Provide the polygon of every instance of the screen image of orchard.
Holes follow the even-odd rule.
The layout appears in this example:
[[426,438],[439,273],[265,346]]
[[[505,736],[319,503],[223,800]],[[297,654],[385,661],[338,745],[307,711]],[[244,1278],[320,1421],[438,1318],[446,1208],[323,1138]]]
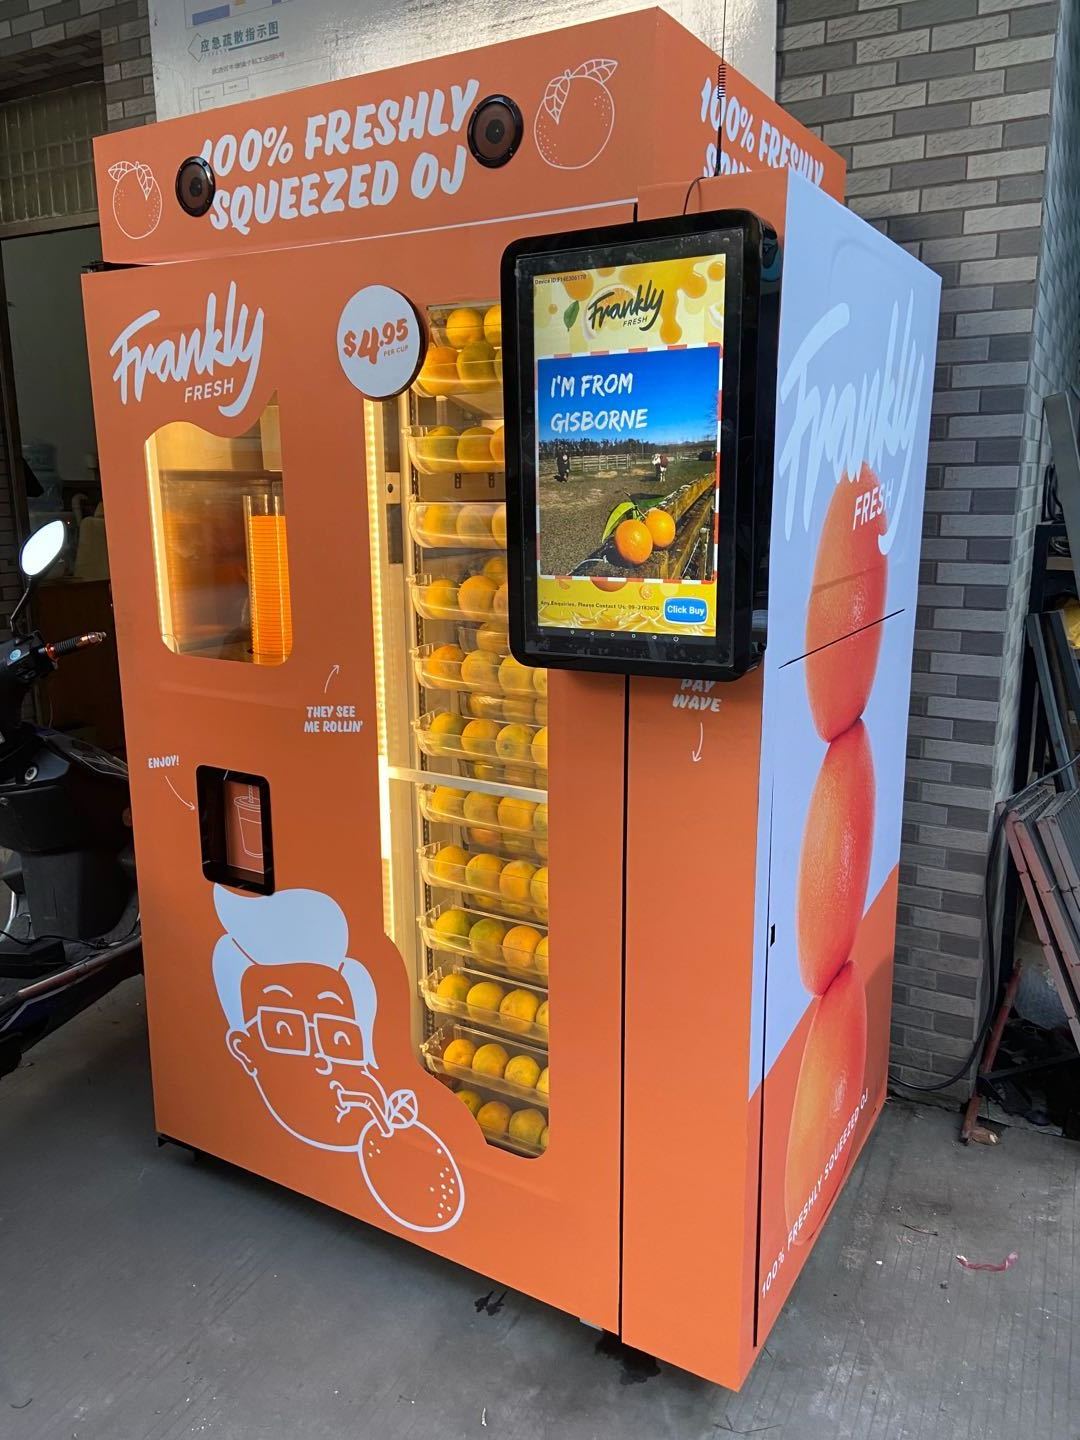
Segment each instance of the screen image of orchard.
[[717,346],[688,349],[541,359],[538,363],[538,524],[539,570],[542,575],[708,582],[713,581],[720,357]]

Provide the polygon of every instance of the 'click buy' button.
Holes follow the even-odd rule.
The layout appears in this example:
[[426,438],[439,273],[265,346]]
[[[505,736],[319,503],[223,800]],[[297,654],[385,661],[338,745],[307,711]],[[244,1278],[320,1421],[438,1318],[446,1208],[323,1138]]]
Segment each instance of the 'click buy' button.
[[679,624],[699,624],[705,622],[708,608],[706,601],[694,598],[678,597],[664,600],[664,617],[667,622]]

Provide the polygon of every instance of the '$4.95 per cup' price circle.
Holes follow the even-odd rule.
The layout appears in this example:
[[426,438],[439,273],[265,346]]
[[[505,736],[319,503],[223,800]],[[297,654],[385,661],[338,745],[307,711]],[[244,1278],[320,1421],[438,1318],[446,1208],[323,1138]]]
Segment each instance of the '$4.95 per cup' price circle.
[[425,346],[424,335],[416,310],[406,297],[390,287],[374,284],[357,291],[343,306],[337,329],[337,354],[345,375],[353,386],[369,399],[386,399],[397,395],[411,384],[421,368]]

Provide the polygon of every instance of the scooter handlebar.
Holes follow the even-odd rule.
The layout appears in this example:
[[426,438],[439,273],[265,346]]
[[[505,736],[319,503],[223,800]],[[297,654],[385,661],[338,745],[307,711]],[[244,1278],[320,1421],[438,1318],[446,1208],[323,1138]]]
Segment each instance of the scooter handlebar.
[[78,650],[103,643],[107,637],[105,632],[99,630],[68,638],[59,642],[45,644],[44,649],[49,659],[55,662],[61,658]]

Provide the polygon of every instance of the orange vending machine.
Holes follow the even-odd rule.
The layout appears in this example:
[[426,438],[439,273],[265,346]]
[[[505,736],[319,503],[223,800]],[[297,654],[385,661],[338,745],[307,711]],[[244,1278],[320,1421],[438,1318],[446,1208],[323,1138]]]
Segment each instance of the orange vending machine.
[[[101,138],[96,149],[106,271],[85,278],[85,306],[113,573],[142,910],[156,1122],[160,1135],[219,1156],[530,1293],[642,1348],[730,1386],[742,1381],[883,1099],[908,677],[936,315],[935,280],[841,206],[842,162],[666,15],[651,10]],[[633,224],[663,234],[680,232],[678,255],[634,251]],[[738,628],[737,665],[702,666],[729,625]]]

